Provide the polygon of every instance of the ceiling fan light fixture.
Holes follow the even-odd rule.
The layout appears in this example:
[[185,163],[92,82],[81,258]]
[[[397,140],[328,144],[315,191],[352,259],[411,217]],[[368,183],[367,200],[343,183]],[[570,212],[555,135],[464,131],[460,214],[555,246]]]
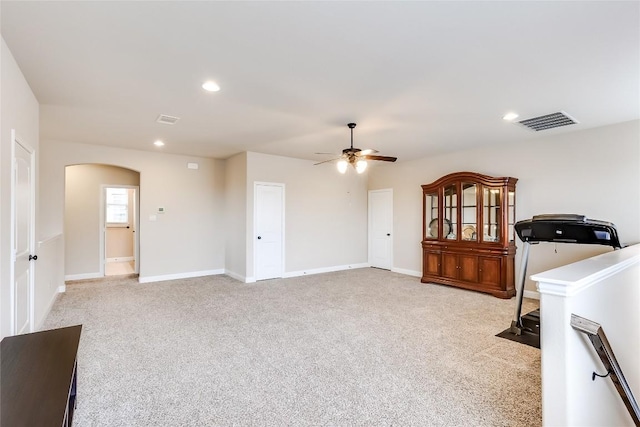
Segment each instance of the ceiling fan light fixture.
[[345,174],[348,167],[348,162],[345,160],[340,160],[337,164],[337,168],[338,170],[341,174]]
[[355,165],[357,173],[360,174],[364,172],[366,170],[367,166],[367,162],[364,160],[358,160]]

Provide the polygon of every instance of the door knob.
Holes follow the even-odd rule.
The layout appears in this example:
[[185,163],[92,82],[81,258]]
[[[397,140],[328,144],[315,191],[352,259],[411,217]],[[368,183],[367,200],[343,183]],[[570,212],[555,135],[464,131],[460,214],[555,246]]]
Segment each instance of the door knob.
[[260,240],[261,238],[261,236],[258,236],[257,239]]
[[34,261],[37,260],[38,256],[37,258],[37,255],[29,255],[29,261],[34,260]]

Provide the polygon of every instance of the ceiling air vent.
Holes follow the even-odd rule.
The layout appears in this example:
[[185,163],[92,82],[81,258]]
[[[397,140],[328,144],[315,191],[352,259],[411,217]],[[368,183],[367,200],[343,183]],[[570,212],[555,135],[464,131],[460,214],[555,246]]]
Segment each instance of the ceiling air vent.
[[156,121],[159,123],[171,125],[175,124],[176,122],[180,120],[180,118],[172,116],[161,114],[160,114],[157,119]]
[[519,121],[518,123],[526,127],[535,131],[540,131],[575,124],[579,122],[564,112],[558,112],[546,115],[523,120]]

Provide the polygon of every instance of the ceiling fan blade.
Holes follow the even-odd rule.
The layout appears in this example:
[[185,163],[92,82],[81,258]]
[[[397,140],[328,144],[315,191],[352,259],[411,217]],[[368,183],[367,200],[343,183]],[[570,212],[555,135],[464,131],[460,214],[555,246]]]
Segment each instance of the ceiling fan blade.
[[392,162],[394,162],[398,159],[395,157],[386,156],[370,155],[361,156],[366,160],[374,160]]
[[372,154],[378,153],[378,151],[373,149],[363,149],[365,150],[361,150],[356,154],[359,156],[364,156]]
[[329,162],[341,159],[343,157],[340,157],[336,158],[327,160],[317,163],[316,163],[313,165],[318,165]]

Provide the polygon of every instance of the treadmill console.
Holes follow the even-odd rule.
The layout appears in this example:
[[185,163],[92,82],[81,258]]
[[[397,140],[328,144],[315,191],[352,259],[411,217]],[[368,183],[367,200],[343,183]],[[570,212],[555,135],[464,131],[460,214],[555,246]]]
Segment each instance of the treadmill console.
[[615,225],[609,222],[590,219],[583,215],[562,214],[535,215],[532,219],[520,221],[515,224],[515,230],[522,241],[531,243],[550,242],[588,244],[597,244],[611,246],[618,249],[622,247],[620,243]]

